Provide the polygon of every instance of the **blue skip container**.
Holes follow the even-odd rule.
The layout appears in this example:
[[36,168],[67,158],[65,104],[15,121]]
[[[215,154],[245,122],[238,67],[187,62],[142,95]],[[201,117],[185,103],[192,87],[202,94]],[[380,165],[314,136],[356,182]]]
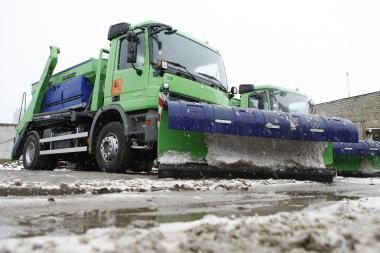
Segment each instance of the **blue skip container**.
[[40,112],[51,112],[76,107],[85,107],[89,102],[92,90],[92,86],[89,80],[83,76],[79,76],[63,83],[57,85],[49,86],[45,94],[42,104]]

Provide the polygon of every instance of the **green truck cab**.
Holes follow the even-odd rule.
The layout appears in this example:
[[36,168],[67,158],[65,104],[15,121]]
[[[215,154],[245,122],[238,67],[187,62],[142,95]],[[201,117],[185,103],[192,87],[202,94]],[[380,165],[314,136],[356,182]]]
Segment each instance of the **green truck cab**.
[[[229,92],[222,56],[213,48],[165,24],[149,21],[132,26],[127,23],[120,23],[110,27],[108,37],[110,49],[100,49],[99,59],[91,59],[53,75],[58,58],[59,48],[52,47],[49,59],[39,81],[32,85],[32,100],[17,127],[17,134],[11,158],[18,159],[22,155],[25,169],[53,169],[59,159],[64,159],[81,165],[99,167],[106,172],[118,172],[130,168],[134,170],[150,170],[157,155],[157,139],[158,101],[160,89],[164,86],[170,87],[170,95],[172,99],[228,105],[230,98],[237,92],[234,88]],[[84,78],[90,85],[88,99],[75,104],[68,102],[73,102],[76,97],[65,98],[65,89],[73,89],[68,83],[76,81],[78,77]],[[63,94],[63,99],[47,104],[56,94],[51,92],[54,87]],[[83,97],[83,93],[78,92],[79,97]]]
[[263,110],[284,112],[291,113],[293,112],[305,114],[315,114],[314,104],[313,100],[311,100],[304,94],[296,90],[287,89],[283,87],[271,85],[261,85],[243,84],[239,86],[239,92],[241,95],[240,99],[236,98],[232,98],[230,101],[230,105],[239,107],[244,108],[253,108]]

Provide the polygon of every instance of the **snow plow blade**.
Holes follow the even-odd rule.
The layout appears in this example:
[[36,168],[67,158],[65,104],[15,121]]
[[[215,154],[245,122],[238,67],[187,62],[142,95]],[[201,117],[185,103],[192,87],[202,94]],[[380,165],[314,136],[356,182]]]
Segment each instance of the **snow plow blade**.
[[158,142],[159,177],[189,177],[193,178],[206,177],[223,177],[282,178],[331,182],[335,172],[330,166],[333,162],[332,142],[358,142],[358,133],[354,124],[347,120],[331,118],[320,116],[283,113],[259,110],[181,101],[172,101],[168,98],[161,113]]
[[363,140],[356,143],[343,143],[339,142],[333,143],[334,161],[334,166],[337,171],[337,174],[341,176],[360,177],[376,177],[380,176],[380,142],[372,141],[365,141]]

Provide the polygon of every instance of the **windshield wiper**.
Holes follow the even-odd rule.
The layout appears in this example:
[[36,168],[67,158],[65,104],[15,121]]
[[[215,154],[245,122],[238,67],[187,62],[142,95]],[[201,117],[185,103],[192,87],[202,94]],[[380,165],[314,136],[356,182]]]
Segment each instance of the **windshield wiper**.
[[211,79],[217,82],[217,86],[223,90],[227,92],[227,90],[223,84],[215,77],[211,75],[203,73],[197,72],[197,74],[199,74],[203,76],[209,78],[207,79]]
[[184,71],[185,69],[185,71],[191,79],[195,81],[196,79],[194,75],[189,71],[187,67],[179,63],[168,61],[165,60],[166,62],[171,64],[172,65],[176,67],[182,68]]

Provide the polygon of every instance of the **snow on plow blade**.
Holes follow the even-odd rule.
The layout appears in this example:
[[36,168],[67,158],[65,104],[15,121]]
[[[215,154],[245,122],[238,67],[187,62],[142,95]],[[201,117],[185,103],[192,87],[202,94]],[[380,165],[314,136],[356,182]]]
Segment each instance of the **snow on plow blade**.
[[332,146],[331,142],[358,142],[358,133],[354,124],[347,120],[329,118],[321,116],[283,113],[259,110],[181,101],[172,101],[168,99],[161,114],[161,121],[159,131],[158,151],[159,157],[159,177],[205,177],[209,176],[226,177],[284,178],[301,179],[320,181],[331,181],[334,173],[329,167],[333,161]]
[[337,171],[338,175],[344,176],[367,177],[380,176],[380,142],[372,141],[365,141],[363,140],[356,143],[347,143],[337,142],[333,143],[334,162],[334,166]]

